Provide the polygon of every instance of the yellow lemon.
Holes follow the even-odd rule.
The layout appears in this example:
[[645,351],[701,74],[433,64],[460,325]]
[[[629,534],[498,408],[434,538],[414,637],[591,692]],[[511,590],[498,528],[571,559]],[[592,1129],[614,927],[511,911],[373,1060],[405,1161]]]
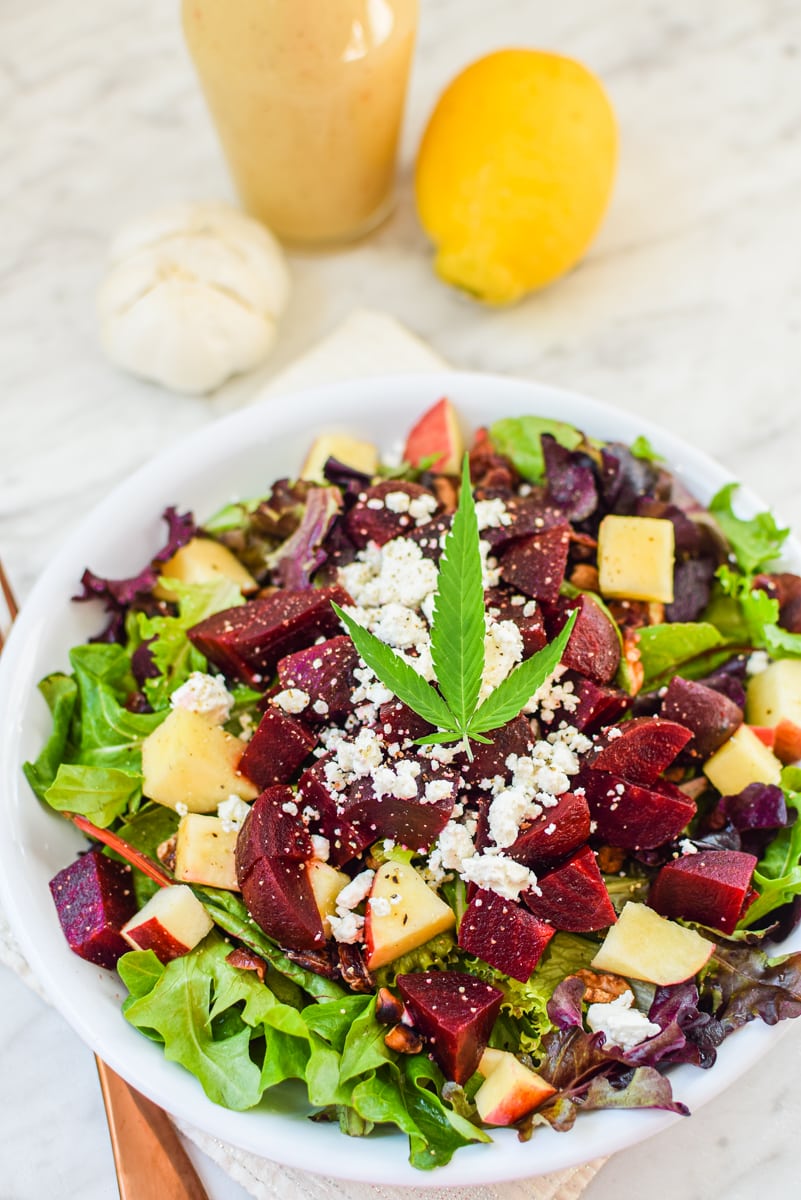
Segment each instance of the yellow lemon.
[[416,171],[417,206],[422,225],[437,247],[436,270],[444,279],[493,304],[508,303],[557,279],[581,258],[601,222],[611,191],[616,163],[617,131],[612,106],[599,80],[581,64],[563,56],[534,50],[504,50],[488,55],[466,68],[447,88],[433,112],[419,150]]

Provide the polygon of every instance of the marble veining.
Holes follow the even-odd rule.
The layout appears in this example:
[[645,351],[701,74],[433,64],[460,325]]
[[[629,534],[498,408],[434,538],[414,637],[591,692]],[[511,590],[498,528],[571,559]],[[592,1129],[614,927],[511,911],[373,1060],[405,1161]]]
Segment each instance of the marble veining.
[[[795,0],[648,0],[572,0],[554,6],[517,0],[424,0],[395,215],[369,241],[338,254],[293,257],[294,292],[275,354],[265,368],[204,400],[173,397],[115,372],[98,353],[93,303],[106,244],[122,221],[173,198],[230,197],[230,187],[180,38],[177,5],[155,0],[88,0],[68,6],[49,0],[4,6],[0,44],[0,383],[0,553],[22,598],[63,536],[110,487],[146,458],[216,415],[248,403],[269,378],[360,305],[390,311],[457,366],[515,373],[589,393],[661,423],[717,456],[801,529],[797,459],[801,444],[801,268],[798,203],[801,186],[801,9]],[[424,121],[438,91],[461,65],[490,48],[511,44],[553,47],[588,62],[607,82],[621,122],[621,162],[613,206],[588,260],[562,283],[508,311],[486,312],[433,279],[428,248],[412,213],[410,164]],[[91,1057],[64,1024],[7,971],[0,972],[0,1195],[15,1200],[51,1195],[96,1200],[114,1195],[113,1172]],[[689,1200],[711,1195],[750,1200],[757,1194],[790,1195],[797,1178],[794,1135],[801,1119],[798,1027],[749,1076],[691,1120],[609,1162],[585,1194],[589,1200],[609,1200],[638,1191]],[[204,1159],[202,1167],[213,1200],[241,1200],[244,1193]]]

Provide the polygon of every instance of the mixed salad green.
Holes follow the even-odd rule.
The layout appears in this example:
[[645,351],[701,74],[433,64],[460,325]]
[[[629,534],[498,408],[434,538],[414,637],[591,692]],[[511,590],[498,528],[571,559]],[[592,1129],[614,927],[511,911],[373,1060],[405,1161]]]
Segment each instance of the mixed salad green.
[[127,989],[124,1017],[198,1079],[211,1101],[250,1110],[286,1080],[303,1081],[313,1121],[334,1120],[351,1136],[388,1123],[408,1135],[411,1164],[424,1170],[446,1163],[461,1145],[490,1141],[489,1127],[514,1124],[524,1139],[542,1122],[566,1131],[581,1110],[651,1106],[684,1113],[665,1070],[678,1061],[708,1069],[723,1038],[757,1016],[770,1024],[801,1013],[801,954],[776,954],[801,912],[801,581],[779,564],[787,534],[770,515],[738,516],[734,483],[721,489],[705,509],[679,484],[647,441],[599,443],[566,423],[533,416],[505,419],[478,433],[465,460],[439,404],[415,427],[400,467],[351,465],[346,441],[316,479],[278,480],[263,497],[230,505],[204,523],[170,508],[166,544],[136,577],[113,581],[85,572],[81,599],[103,602],[109,620],[97,639],[70,651],[71,672],[50,674],[39,686],[53,716],[50,738],[25,773],[36,796],[88,832],[92,847],[50,884],[66,937],[82,957],[117,970]]

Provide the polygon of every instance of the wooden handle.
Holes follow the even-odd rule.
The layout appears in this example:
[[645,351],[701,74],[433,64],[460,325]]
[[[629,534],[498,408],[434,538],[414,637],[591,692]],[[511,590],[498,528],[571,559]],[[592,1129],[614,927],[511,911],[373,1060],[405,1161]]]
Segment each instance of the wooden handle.
[[120,1192],[120,1200],[210,1200],[167,1114],[161,1109],[132,1088],[100,1059],[95,1057],[107,1115]]

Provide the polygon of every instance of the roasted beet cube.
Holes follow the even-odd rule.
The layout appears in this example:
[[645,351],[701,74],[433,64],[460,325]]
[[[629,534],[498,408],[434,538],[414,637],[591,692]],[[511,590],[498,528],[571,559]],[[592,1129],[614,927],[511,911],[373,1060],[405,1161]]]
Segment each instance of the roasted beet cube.
[[499,1012],[504,995],[500,990],[468,973],[448,971],[429,971],[398,976],[397,985],[417,1029],[427,1040],[431,1052],[447,1079],[463,1085],[475,1073]]
[[353,709],[351,694],[357,683],[354,671],[359,665],[359,656],[350,638],[340,635],[282,658],[277,664],[278,678],[283,689],[297,688],[309,694],[310,702],[304,711],[304,720],[328,724],[346,717]]
[[501,587],[488,590],[485,599],[485,606],[491,615],[498,621],[511,620],[516,624],[522,637],[524,658],[528,658],[545,646],[548,640],[542,611],[540,606],[535,600],[516,592]]
[[556,932],[554,926],[539,919],[516,902],[505,899],[494,891],[479,890],[473,897],[464,914],[459,929],[458,943],[461,948],[515,979],[524,982],[529,979],[548,943]]
[[671,682],[663,699],[661,714],[663,718],[678,723],[691,731],[693,738],[688,748],[703,759],[710,757],[742,724],[743,712],[733,701],[719,692],[703,684],[675,676]]
[[138,911],[133,889],[130,867],[106,856],[97,847],[86,853],[54,876],[49,885],[63,932],[70,947],[77,955],[99,966],[113,969],[119,957],[131,949],[120,934],[120,928]]
[[332,600],[341,605],[351,604],[352,600],[341,587],[293,591],[283,590],[213,615],[187,631],[190,641],[217,667],[226,675],[242,679],[251,685],[268,684],[278,662],[283,657],[309,645],[319,636],[331,636],[339,632],[339,622],[331,605]]
[[717,809],[729,819],[739,832],[758,832],[783,828],[788,822],[788,813],[784,792],[777,785],[758,783],[748,784],[739,794],[722,796]]
[[515,539],[500,555],[500,570],[502,578],[528,596],[550,603],[556,602],[565,574],[570,542],[570,525],[564,524],[534,535]]
[[290,787],[276,785],[265,790],[253,803],[238,836],[236,853],[238,873],[247,873],[255,860],[264,857],[285,859],[303,863],[312,857],[312,842],[298,812],[297,797]]
[[434,727],[401,701],[394,699],[381,705],[379,711],[379,724],[382,739],[386,745],[390,746],[397,743],[402,746],[407,742],[413,741],[432,732]]
[[379,839],[391,839],[400,845],[416,849],[426,849],[430,847],[449,820],[457,795],[455,773],[442,769],[437,772],[423,771],[416,781],[415,796],[397,796],[389,792],[378,795],[374,782],[368,777],[358,780],[350,786],[340,800],[340,811],[348,823],[365,837],[370,836],[367,845]]
[[753,871],[758,861],[754,855],[737,851],[717,850],[700,850],[694,854],[688,854],[662,867],[652,885],[648,900],[649,905],[663,916],[693,921],[728,934],[733,933],[741,914],[750,888]]
[[562,597],[556,604],[550,632],[553,637],[562,629],[572,611],[577,610],[577,617],[562,658],[562,665],[600,684],[608,684],[613,680],[619,666],[621,654],[620,641],[617,630],[610,619],[589,595],[583,594],[574,598]]
[[631,706],[632,698],[620,689],[612,686],[596,684],[593,680],[583,678],[574,686],[578,699],[578,706],[570,713],[556,712],[555,721],[561,718],[587,735],[592,735],[604,726],[614,724]]
[[542,920],[550,922],[556,929],[571,932],[590,932],[606,928],[616,921],[616,915],[594,854],[589,846],[583,846],[558,867],[538,877],[539,894],[532,890],[525,893],[523,899],[533,914]]
[[590,832],[590,813],[584,796],[568,792],[559,796],[555,806],[545,809],[541,815],[522,827],[515,843],[505,852],[509,857],[530,867],[546,866],[557,861],[574,850],[586,841]]
[[594,770],[613,773],[630,782],[647,786],[655,782],[692,738],[692,732],[681,724],[656,717],[640,717],[604,731],[597,739],[589,766]]
[[316,738],[304,725],[271,706],[266,710],[239,763],[238,770],[263,790],[275,784],[286,783],[291,780],[316,743]]
[[[369,487],[360,493],[356,503],[347,514],[344,520],[345,529],[349,538],[357,547],[362,548],[373,542],[380,546],[396,537],[404,536],[417,526],[415,516],[409,513],[409,505],[399,499],[400,495],[408,496],[410,502],[419,501],[422,496],[434,502],[433,494],[419,484],[397,480],[386,480]],[[437,504],[433,503],[428,510],[428,516],[436,510]],[[385,503],[388,496],[392,497],[389,504]],[[419,515],[426,516],[426,509]]]
[[326,762],[330,761],[330,756],[321,759],[302,774],[298,786],[298,805],[301,811],[307,807],[317,814],[312,820],[322,836],[328,839],[330,845],[329,860],[333,866],[340,867],[353,859],[376,839],[374,833],[368,828],[355,828],[338,809],[341,799],[327,781],[325,773]]
[[529,720],[523,714],[519,714],[501,728],[492,731],[485,736],[491,738],[491,744],[473,743],[473,760],[469,762],[465,761],[461,769],[462,777],[466,786],[476,785],[485,779],[491,779],[499,775],[505,777],[509,777],[509,769],[506,764],[509,755],[525,756],[530,753],[534,742]]
[[633,783],[611,773],[587,769],[581,776],[598,838],[615,846],[628,849],[652,849],[677,837],[696,814],[695,802],[674,785],[664,780],[657,780],[648,786]]

